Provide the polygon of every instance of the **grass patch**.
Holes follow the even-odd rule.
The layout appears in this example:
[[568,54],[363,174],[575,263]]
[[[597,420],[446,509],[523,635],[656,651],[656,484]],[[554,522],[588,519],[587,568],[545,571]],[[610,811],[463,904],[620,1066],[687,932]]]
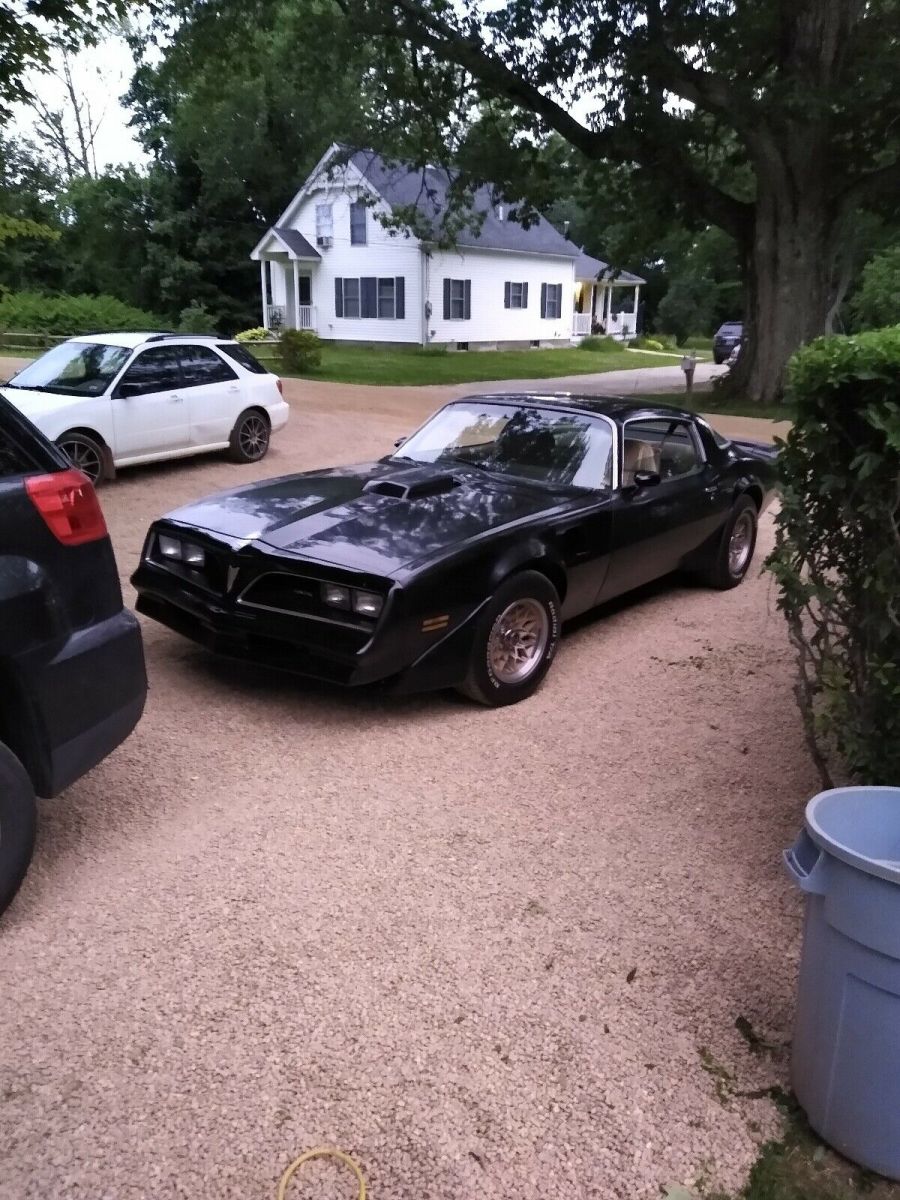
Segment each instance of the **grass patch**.
[[[341,343],[327,343],[323,346],[321,367],[300,377],[333,382],[400,386],[469,383],[498,380],[547,378],[669,365],[680,360],[676,355],[642,354],[621,349],[600,354],[578,348],[451,352],[437,348],[379,348]],[[258,347],[251,343],[247,346],[266,364],[277,370],[277,362],[268,346]]]
[[644,394],[640,397],[651,403],[669,404],[675,406],[682,405],[688,409],[712,415],[755,417],[777,421],[789,421],[793,419],[793,410],[789,405],[761,406],[740,397],[723,398],[720,393],[710,388],[696,389],[689,398],[685,391]]

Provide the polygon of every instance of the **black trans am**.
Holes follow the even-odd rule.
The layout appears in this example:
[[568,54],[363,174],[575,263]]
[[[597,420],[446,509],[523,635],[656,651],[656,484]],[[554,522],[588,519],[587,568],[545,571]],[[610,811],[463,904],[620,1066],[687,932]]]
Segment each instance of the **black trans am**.
[[688,570],[715,588],[728,589],[742,582],[754,553],[758,516],[772,498],[776,472],[774,450],[759,444],[727,441],[691,412],[607,398],[507,394],[469,397],[445,405],[392,454],[376,462],[283,476],[202,499],[163,517],[150,528],[134,580],[140,612],[217,651],[348,685],[389,682],[397,692],[456,687],[477,701],[494,706],[519,701],[535,691],[554,659],[562,622],[678,568]]

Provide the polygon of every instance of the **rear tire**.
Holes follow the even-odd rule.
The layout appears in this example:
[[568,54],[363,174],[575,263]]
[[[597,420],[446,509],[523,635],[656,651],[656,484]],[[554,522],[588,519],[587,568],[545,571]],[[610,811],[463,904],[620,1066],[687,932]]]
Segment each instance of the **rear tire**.
[[753,558],[757,538],[758,512],[754,502],[748,495],[741,495],[737,499],[718,541],[714,546],[707,563],[700,567],[698,573],[700,578],[707,586],[720,590],[728,590],[739,585],[746,576]]
[[558,646],[561,626],[559,597],[552,583],[540,572],[530,570],[510,577],[500,585],[478,618],[467,678],[458,690],[471,699],[490,707],[498,707],[516,703],[529,697],[537,690],[550,667]]
[[0,914],[9,905],[21,885],[32,857],[36,830],[36,802],[31,782],[19,759],[5,746],[0,743]]
[[250,463],[260,461],[266,454],[269,448],[271,429],[268,417],[257,409],[249,409],[241,413],[236,422],[229,439],[229,456],[233,462]]
[[56,444],[69,459],[73,466],[87,476],[96,489],[107,476],[107,451],[99,441],[82,432],[68,431],[58,438]]

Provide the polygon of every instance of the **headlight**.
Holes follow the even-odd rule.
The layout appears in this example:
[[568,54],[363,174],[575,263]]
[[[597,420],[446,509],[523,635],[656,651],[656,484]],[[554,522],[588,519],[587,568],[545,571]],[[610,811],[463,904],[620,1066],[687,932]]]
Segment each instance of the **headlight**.
[[351,608],[350,599],[350,589],[344,586],[325,583],[322,586],[322,598],[324,603],[330,606],[345,609]]
[[158,546],[160,554],[165,558],[171,559],[180,560],[182,556],[182,544],[180,540],[160,533],[158,536]]
[[372,617],[379,616],[383,606],[383,597],[376,593],[353,589],[352,604],[354,611],[361,615]]
[[194,544],[188,543],[184,543],[182,547],[182,561],[187,565],[197,568],[203,568],[205,561],[205,556],[203,548]]

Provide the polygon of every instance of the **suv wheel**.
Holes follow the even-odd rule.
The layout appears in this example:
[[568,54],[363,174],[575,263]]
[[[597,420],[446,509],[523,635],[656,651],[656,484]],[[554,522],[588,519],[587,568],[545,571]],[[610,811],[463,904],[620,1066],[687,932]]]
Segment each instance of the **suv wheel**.
[[23,880],[32,857],[36,827],[36,806],[34,792],[29,778],[17,757],[4,745],[0,743],[0,913],[9,905]]

